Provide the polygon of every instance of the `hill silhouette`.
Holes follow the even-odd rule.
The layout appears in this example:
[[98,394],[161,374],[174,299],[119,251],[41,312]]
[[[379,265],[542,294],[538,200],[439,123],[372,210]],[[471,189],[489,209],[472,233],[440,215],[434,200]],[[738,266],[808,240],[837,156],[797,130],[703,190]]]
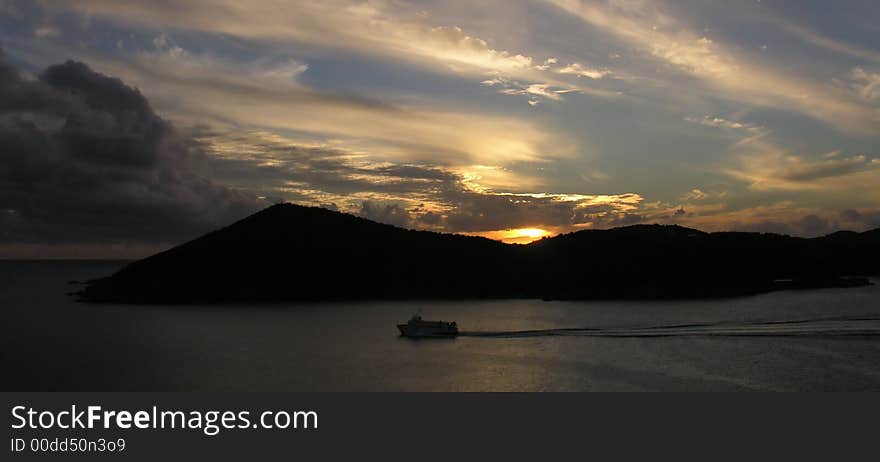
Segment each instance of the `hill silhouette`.
[[132,263],[111,276],[92,281],[78,294],[82,301],[136,303],[220,303],[246,301],[339,300],[351,299],[529,297],[552,299],[695,297],[740,295],[784,288],[846,286],[869,283],[866,279],[849,277],[880,272],[880,229],[861,233],[843,232],[809,239],[764,233],[723,232],[709,233],[674,225],[638,225],[606,230],[587,230],[547,238],[525,245],[507,244],[479,237],[409,230],[326,209],[279,203],[240,221],[169,250]]

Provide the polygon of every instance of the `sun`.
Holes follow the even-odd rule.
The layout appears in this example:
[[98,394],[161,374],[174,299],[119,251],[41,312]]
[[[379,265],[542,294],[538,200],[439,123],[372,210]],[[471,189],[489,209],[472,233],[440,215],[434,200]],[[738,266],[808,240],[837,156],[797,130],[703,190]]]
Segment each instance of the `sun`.
[[542,229],[538,228],[522,228],[518,229],[509,230],[506,237],[512,239],[527,238],[537,239],[549,234],[548,232]]
[[532,228],[521,228],[505,230],[500,232],[500,236],[495,238],[507,243],[511,243],[526,244],[552,234],[548,231],[540,228]]
[[528,228],[520,228],[473,233],[472,235],[477,235],[491,239],[498,240],[507,243],[527,244],[547,236],[551,235],[551,232],[544,229],[533,227]]

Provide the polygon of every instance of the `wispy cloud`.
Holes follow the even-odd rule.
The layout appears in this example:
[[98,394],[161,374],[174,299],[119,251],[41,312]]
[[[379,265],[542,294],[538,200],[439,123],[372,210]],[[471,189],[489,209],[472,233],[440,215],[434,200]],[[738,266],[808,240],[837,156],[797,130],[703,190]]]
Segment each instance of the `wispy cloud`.
[[44,25],[34,29],[33,33],[35,37],[42,38],[49,38],[58,37],[59,33],[58,29],[48,25]]
[[665,13],[657,3],[611,1],[607,2],[585,2],[577,0],[546,0],[552,4],[589,24],[616,36],[640,50],[698,79],[718,97],[757,106],[786,108],[824,121],[841,130],[876,134],[879,129],[875,110],[822,82],[817,82],[805,76],[772,67],[735,46],[720,43],[700,32],[696,32],[676,19],[674,15]]
[[279,197],[303,203],[326,206],[385,222],[408,227],[480,234],[515,228],[535,227],[563,231],[585,227],[607,227],[629,222],[643,200],[640,194],[577,194],[512,191],[506,188],[530,187],[504,169],[487,166],[453,168],[430,164],[385,162],[380,164],[360,154],[326,146],[311,145],[256,130],[246,136],[227,132],[209,132],[197,137],[213,155],[215,171],[225,182],[266,197]]
[[501,165],[511,162],[540,161],[572,155],[572,142],[530,122],[511,117],[465,112],[444,111],[409,104],[405,105],[316,90],[300,83],[297,77],[308,70],[307,64],[296,61],[273,62],[269,61],[235,62],[205,54],[193,54],[175,47],[136,54],[132,58],[118,59],[95,58],[96,67],[110,74],[118,75],[142,88],[151,88],[149,95],[174,118],[189,123],[209,123],[292,131],[348,149],[379,153],[379,158],[440,161],[448,165],[486,164]]
[[791,154],[769,143],[761,143],[763,149],[739,157],[737,166],[727,169],[726,173],[748,183],[749,187],[756,190],[809,191],[819,191],[840,196],[858,197],[860,202],[870,202],[879,198],[875,185],[880,183],[880,158],[874,158],[863,155],[844,156],[838,152],[833,152],[816,159],[809,159],[802,156]]
[[[869,2],[842,9],[747,2],[701,2],[684,5],[666,0],[575,0],[455,2],[380,0],[274,1],[193,0],[140,2],[86,0],[58,2],[0,1],[0,40],[29,82],[47,65],[74,59],[140,90],[158,116],[174,126],[187,148],[204,155],[198,170],[180,169],[263,203],[282,199],[328,207],[410,227],[505,237],[509,229],[536,228],[554,232],[652,222],[675,223],[714,230],[737,229],[770,230],[807,234],[844,225],[862,229],[876,222],[880,177],[876,150],[880,127],[880,61]],[[40,128],[57,130],[65,114],[4,114],[0,124],[31,123]],[[5,92],[0,105],[23,104],[30,96],[14,89]],[[9,203],[26,204],[25,187],[8,189]]]
[[682,195],[682,200],[689,201],[701,201],[706,199],[711,196],[707,193],[697,188],[695,188]]
[[711,127],[735,130],[744,130],[750,132],[756,132],[761,130],[764,128],[759,125],[727,119],[719,116],[704,116],[700,118],[688,117],[684,120],[694,123]]
[[587,68],[578,63],[573,63],[555,70],[558,74],[567,74],[576,75],[580,77],[586,77],[592,79],[600,79],[612,73],[610,70],[604,69]]
[[491,46],[487,39],[469,33],[457,25],[440,25],[429,23],[430,18],[404,3],[387,1],[353,2],[339,0],[287,3],[264,0],[254,0],[244,7],[238,2],[227,0],[214,1],[184,0],[175,3],[157,2],[152,4],[94,0],[86,0],[68,5],[79,11],[89,14],[137,24],[161,24],[186,30],[197,30],[253,39],[288,41],[316,46],[357,51],[365,54],[392,57],[441,72],[482,77],[499,76],[527,82],[531,85],[553,86],[598,96],[614,96],[615,92],[591,91],[555,77],[568,74],[598,79],[609,74],[608,70],[591,69],[577,63],[556,69],[556,58],[537,59],[524,52],[503,50]]
[[822,34],[812,29],[779,16],[775,15],[773,16],[765,16],[766,20],[770,22],[775,26],[803,40],[808,43],[818,46],[833,52],[845,54],[852,57],[877,63],[880,63],[880,52]]
[[851,76],[853,82],[852,87],[861,99],[871,102],[877,101],[880,97],[880,72],[870,72],[860,67],[852,69]]

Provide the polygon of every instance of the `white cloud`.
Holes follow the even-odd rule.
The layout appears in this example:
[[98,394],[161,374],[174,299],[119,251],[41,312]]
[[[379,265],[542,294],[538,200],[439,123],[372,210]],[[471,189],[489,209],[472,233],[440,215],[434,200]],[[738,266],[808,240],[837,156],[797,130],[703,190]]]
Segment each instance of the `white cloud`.
[[682,195],[682,200],[689,201],[700,201],[706,199],[711,196],[709,194],[697,188],[695,188],[690,191]]
[[40,38],[51,38],[59,36],[60,32],[55,28],[51,26],[45,25],[36,28],[33,32],[34,36]]
[[609,75],[611,72],[604,69],[595,69],[587,68],[578,63],[572,63],[572,64],[556,70],[557,73],[562,74],[570,74],[597,80]]
[[736,121],[717,116],[705,116],[701,118],[686,117],[685,120],[689,122],[711,127],[735,130],[744,130],[752,132],[756,132],[763,129],[761,126],[744,122]]
[[[481,84],[485,86],[498,87],[498,93],[508,95],[516,95],[529,96],[528,102],[531,106],[535,106],[540,103],[541,98],[556,101],[563,101],[563,94],[572,93],[585,93],[594,94],[595,92],[576,87],[562,86],[561,87],[543,83],[523,83],[503,77],[497,77],[495,78],[482,81]],[[608,94],[603,92],[598,95],[605,97],[618,97],[622,95],[612,93]]]
[[854,82],[852,87],[861,99],[872,102],[880,99],[880,73],[876,72],[869,72],[860,67],[852,69],[851,77]]

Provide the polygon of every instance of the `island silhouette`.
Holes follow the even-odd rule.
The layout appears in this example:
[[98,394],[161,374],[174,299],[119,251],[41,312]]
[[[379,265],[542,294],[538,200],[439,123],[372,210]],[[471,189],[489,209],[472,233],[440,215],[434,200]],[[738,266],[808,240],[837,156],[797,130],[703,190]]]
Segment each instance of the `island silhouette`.
[[585,230],[546,238],[527,244],[507,244],[485,238],[405,229],[321,208],[286,203],[273,205],[233,224],[147,258],[133,262],[112,275],[90,281],[76,294],[82,302],[174,304],[392,299],[533,298],[554,299],[677,298],[734,296],[784,289],[857,286],[871,283],[862,276],[880,273],[880,228],[862,233],[842,231],[814,239],[767,233],[735,232],[706,232],[674,225],[637,225],[605,230]]

